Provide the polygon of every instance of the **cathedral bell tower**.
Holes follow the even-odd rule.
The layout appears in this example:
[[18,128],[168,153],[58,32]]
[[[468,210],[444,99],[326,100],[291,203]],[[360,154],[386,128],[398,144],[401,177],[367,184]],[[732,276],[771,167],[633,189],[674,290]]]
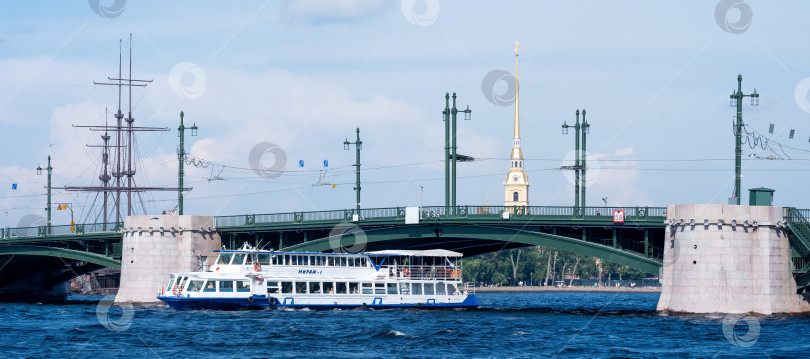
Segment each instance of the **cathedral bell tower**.
[[529,186],[528,177],[524,171],[524,159],[520,142],[519,102],[518,58],[520,45],[516,41],[515,46],[515,61],[516,66],[515,75],[515,100],[514,123],[514,132],[513,145],[510,156],[510,169],[507,175],[504,183],[505,189],[505,206],[529,206],[528,188]]

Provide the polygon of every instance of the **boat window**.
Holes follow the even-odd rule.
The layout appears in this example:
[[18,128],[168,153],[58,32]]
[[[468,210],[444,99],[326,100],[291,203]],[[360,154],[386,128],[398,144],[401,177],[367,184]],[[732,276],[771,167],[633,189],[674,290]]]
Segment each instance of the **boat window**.
[[334,266],[335,264],[335,258],[331,256],[327,257],[327,265],[330,266]]
[[219,281],[219,292],[233,292],[233,281]]
[[293,283],[291,282],[281,282],[281,292],[285,294],[288,294],[293,292]]
[[345,257],[341,257],[340,260],[340,264],[338,265],[343,266],[345,266],[343,267],[347,266],[347,259]]
[[245,258],[245,254],[240,254],[242,253],[238,254],[235,254],[234,257],[233,261],[230,263],[233,265],[242,265],[244,262]]
[[445,289],[446,287],[444,282],[438,282],[436,285],[436,294],[439,295],[444,295],[446,294]]
[[360,266],[362,267],[366,267],[368,266],[367,263],[367,259],[366,257],[362,257],[361,259],[360,257],[361,262]]
[[182,277],[179,281],[178,287],[181,289],[185,289],[185,285],[188,278],[189,277]]
[[187,292],[199,292],[201,289],[203,285],[204,280],[191,280],[189,283],[188,287]]
[[319,260],[318,263],[319,266],[323,266],[326,265],[326,257],[322,256],[319,256],[318,259]]
[[406,295],[410,294],[409,285],[408,283],[401,282],[399,286],[400,286],[400,293],[404,295]]
[[270,256],[271,260],[271,264],[275,265],[279,264],[277,263],[278,261],[278,256],[274,255],[272,255]]
[[455,295],[459,294],[457,289],[455,285],[450,283],[448,283],[447,286],[447,293],[451,295]]
[[203,292],[216,292],[215,281],[208,281],[204,286]]
[[309,265],[309,256],[299,256],[299,264],[302,265]]
[[224,265],[228,265],[230,262],[233,255],[232,253],[221,253],[217,262],[217,264]]
[[321,292],[321,287],[320,282],[311,282],[309,283],[310,287],[310,293],[316,293],[320,294]]
[[323,293],[328,294],[334,294],[334,283],[330,282],[324,282],[323,285]]
[[246,256],[246,260],[244,264],[248,265],[252,265],[253,264],[254,256],[253,254],[247,254]]
[[170,291],[174,286],[178,278],[171,277],[170,281],[166,288]]
[[386,292],[385,287],[385,283],[375,283],[375,294],[385,294]]
[[427,295],[433,295],[434,293],[434,283],[425,283],[424,286],[424,294]]
[[362,294],[373,294],[373,292],[372,283],[362,283]]
[[[291,256],[291,265],[298,265],[298,256]],[[289,260],[288,261],[289,263]]]
[[397,294],[397,287],[396,283],[387,283],[387,294]]
[[267,293],[270,294],[279,293],[279,282],[272,282],[268,281],[267,284]]
[[349,283],[349,293],[352,294],[358,294],[358,283]]
[[269,265],[270,263],[270,254],[258,254],[258,260],[260,264],[265,265]]
[[346,283],[342,282],[338,282],[337,284],[336,282],[336,291],[334,291],[338,294],[347,294],[347,288]]
[[421,295],[422,293],[422,283],[412,283],[412,293],[415,295]]
[[296,282],[295,285],[295,292],[298,294],[303,294],[307,293],[307,282]]
[[245,280],[240,280],[242,281],[236,281],[236,291],[239,292],[249,292],[250,290],[250,286],[249,281]]

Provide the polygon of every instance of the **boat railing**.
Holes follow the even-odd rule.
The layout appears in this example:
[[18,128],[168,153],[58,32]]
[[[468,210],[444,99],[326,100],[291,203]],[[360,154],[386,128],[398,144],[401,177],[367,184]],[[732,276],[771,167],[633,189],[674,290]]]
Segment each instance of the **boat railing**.
[[467,294],[475,294],[475,282],[465,282],[464,285],[464,289]]
[[402,266],[391,267],[390,276],[396,278],[417,279],[422,280],[426,279],[435,280],[461,280],[461,270],[459,267],[443,266],[429,266],[407,265],[400,265]]

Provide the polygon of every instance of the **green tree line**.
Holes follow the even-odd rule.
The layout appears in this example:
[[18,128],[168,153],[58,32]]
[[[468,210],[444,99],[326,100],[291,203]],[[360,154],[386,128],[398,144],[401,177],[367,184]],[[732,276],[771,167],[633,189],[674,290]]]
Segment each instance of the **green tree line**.
[[481,282],[505,285],[516,285],[521,281],[528,284],[531,279],[533,285],[552,285],[556,282],[562,281],[568,286],[573,278],[582,279],[599,279],[601,273],[601,281],[607,281],[612,279],[635,280],[643,279],[648,275],[641,271],[628,267],[586,256],[545,247],[535,246],[494,252],[463,259],[463,281],[468,282]]

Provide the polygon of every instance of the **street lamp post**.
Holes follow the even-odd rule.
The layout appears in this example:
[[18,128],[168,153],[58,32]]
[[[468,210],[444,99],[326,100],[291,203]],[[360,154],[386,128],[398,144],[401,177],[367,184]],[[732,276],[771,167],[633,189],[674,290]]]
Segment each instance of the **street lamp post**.
[[575,125],[567,125],[566,121],[562,126],[562,134],[564,135],[568,134],[568,129],[572,127],[575,129],[575,155],[574,153],[575,161],[574,165],[575,181],[575,197],[574,195],[575,204],[574,202],[575,211],[579,208],[580,202],[580,172],[582,168],[580,166],[580,132],[581,126],[579,120],[579,116],[580,112],[578,108],[576,111],[576,120]]
[[465,110],[459,111],[456,107],[456,94],[453,92],[452,124],[452,203],[453,211],[456,212],[457,198],[456,194],[457,192],[456,169],[458,159],[457,154],[457,113],[461,112],[464,113],[465,120],[471,120],[471,111],[468,105]]
[[445,214],[449,214],[450,198],[450,150],[450,114],[449,99],[450,97],[449,92],[445,94],[446,106],[442,113],[443,113],[443,120],[445,123],[445,157],[444,155],[445,163]]
[[[456,106],[456,100],[457,96],[455,91],[452,96],[453,100],[453,105],[451,109],[449,106],[449,93],[446,93],[446,107],[443,113],[445,122],[445,151],[446,155],[445,178],[445,214],[450,214],[450,208],[453,208],[453,213],[455,213],[457,204],[456,189],[456,168],[458,159],[457,148],[457,114],[460,112],[464,113],[465,120],[471,120],[471,110],[468,105],[465,110],[458,110]],[[449,129],[452,127],[452,135]]]
[[586,208],[586,173],[587,169],[586,160],[586,138],[589,133],[590,125],[585,118],[586,110],[582,108],[582,123],[581,127],[582,143],[580,155],[580,163],[582,168],[581,177],[581,192],[580,201],[581,199],[580,208]]
[[[46,169],[47,171],[47,203],[46,207],[47,217],[47,234],[51,234],[51,186],[52,172],[53,168],[51,166],[51,157],[49,154],[48,159],[48,164]],[[41,175],[43,169],[40,165],[37,168],[37,174]]]
[[362,142],[359,136],[360,131],[358,127],[356,130],[356,142],[349,142],[347,138],[344,142],[344,150],[350,150],[350,145],[354,144],[356,149],[356,186],[353,188],[356,192],[356,207],[358,219],[360,215],[361,203],[361,190],[360,167],[361,166],[360,159],[360,152],[362,149]]
[[730,106],[732,107],[736,106],[737,110],[734,127],[735,141],[735,186],[732,200],[738,205],[740,205],[741,185],[741,158],[742,148],[741,133],[743,124],[742,119],[742,99],[745,97],[751,97],[751,106],[759,106],[759,96],[755,88],[752,94],[747,95],[743,94],[741,87],[742,77],[739,73],[737,79],[739,88],[730,95]]
[[[586,110],[582,109],[582,124],[579,121],[580,110],[576,110],[576,121],[574,125],[569,125],[564,121],[562,128],[562,135],[568,134],[568,128],[575,128],[575,162],[574,166],[575,176],[575,209],[584,208],[586,204],[586,178],[586,135],[589,134],[589,125],[585,119]],[[581,150],[580,147],[580,140],[581,142]]]
[[195,123],[189,128],[184,126],[184,114],[182,110],[180,113],[180,125],[178,128],[179,142],[179,146],[177,151],[179,163],[178,180],[178,215],[183,215],[183,190],[184,168],[185,155],[186,153],[184,149],[184,131],[190,128],[192,136],[197,136],[197,132],[198,128]]

